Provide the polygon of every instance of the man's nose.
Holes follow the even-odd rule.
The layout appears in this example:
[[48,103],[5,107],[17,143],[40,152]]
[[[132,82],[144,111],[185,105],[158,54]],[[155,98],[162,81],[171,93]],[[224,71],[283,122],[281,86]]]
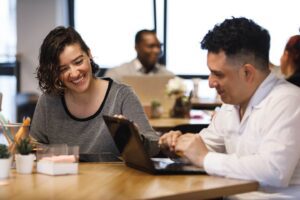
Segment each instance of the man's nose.
[[155,46],[153,49],[153,50],[156,54],[160,54],[161,50],[160,46]]
[[208,79],[209,83],[209,87],[212,88],[216,88],[217,84],[217,82],[210,74]]

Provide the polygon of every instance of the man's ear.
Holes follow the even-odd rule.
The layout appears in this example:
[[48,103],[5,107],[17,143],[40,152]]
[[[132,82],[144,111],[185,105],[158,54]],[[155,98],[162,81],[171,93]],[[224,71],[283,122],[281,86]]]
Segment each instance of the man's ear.
[[256,68],[251,64],[244,64],[244,65],[242,69],[243,70],[242,72],[246,81],[248,82],[252,82],[254,80],[256,72]]

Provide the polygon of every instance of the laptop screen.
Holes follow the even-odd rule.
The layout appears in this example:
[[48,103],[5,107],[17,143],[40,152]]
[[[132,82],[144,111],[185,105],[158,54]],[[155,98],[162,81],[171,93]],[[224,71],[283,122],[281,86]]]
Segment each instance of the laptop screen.
[[205,171],[201,168],[196,167],[186,163],[181,162],[181,163],[173,161],[167,158],[161,158],[151,159],[149,155],[145,151],[139,132],[134,123],[126,119],[121,119],[109,116],[103,116],[105,122],[122,156],[124,161],[127,166],[131,167],[154,174],[205,174]]
[[126,119],[121,119],[109,116],[103,116],[105,122],[114,140],[116,145],[126,164],[127,165],[135,165],[135,167],[140,167],[144,169],[153,170],[154,168],[153,164],[150,158],[147,154],[141,141],[140,136],[137,129],[134,124],[130,121]]
[[167,95],[166,90],[166,86],[169,80],[175,77],[173,76],[160,75],[154,76],[148,76],[144,75],[146,76],[124,76],[123,79],[123,83],[127,84],[133,88],[140,101],[142,105],[151,105],[151,102],[155,100],[160,102],[162,106],[165,113],[166,114],[168,114],[168,112],[173,104],[173,102],[171,98]]

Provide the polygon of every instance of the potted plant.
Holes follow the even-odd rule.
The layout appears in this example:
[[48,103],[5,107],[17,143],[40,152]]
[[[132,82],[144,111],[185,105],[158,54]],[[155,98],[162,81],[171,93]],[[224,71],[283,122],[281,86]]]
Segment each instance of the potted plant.
[[2,144],[0,144],[0,179],[3,179],[8,177],[10,172],[11,164],[11,159],[12,161],[10,154],[9,150],[8,152],[8,147],[6,145]]
[[156,100],[153,100],[151,103],[151,117],[153,118],[157,118],[161,117],[161,116],[163,113],[163,107],[162,107],[160,102]]
[[187,90],[187,88],[184,82],[184,80],[178,77],[176,77],[174,78],[169,80],[167,86],[166,85],[167,93],[170,97],[171,96],[175,97],[175,99],[173,107],[170,111],[170,116],[174,118],[189,118],[190,116],[191,103],[191,99],[192,95],[186,96],[185,94]]
[[16,155],[16,169],[18,173],[27,174],[31,174],[32,172],[35,157],[32,153],[32,145],[29,137],[27,137],[20,139],[16,145],[17,154]]

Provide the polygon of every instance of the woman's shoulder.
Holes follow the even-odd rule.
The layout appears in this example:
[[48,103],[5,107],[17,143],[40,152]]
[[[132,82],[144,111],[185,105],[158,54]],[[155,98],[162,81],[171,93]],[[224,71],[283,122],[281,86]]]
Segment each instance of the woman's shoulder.
[[121,82],[117,81],[111,79],[112,83],[112,89],[119,91],[126,92],[130,92],[132,91],[132,87]]
[[44,93],[42,94],[41,94],[39,98],[39,102],[44,102],[48,104],[53,103],[55,104],[56,103],[59,101],[61,101],[61,96],[59,95],[53,95]]

